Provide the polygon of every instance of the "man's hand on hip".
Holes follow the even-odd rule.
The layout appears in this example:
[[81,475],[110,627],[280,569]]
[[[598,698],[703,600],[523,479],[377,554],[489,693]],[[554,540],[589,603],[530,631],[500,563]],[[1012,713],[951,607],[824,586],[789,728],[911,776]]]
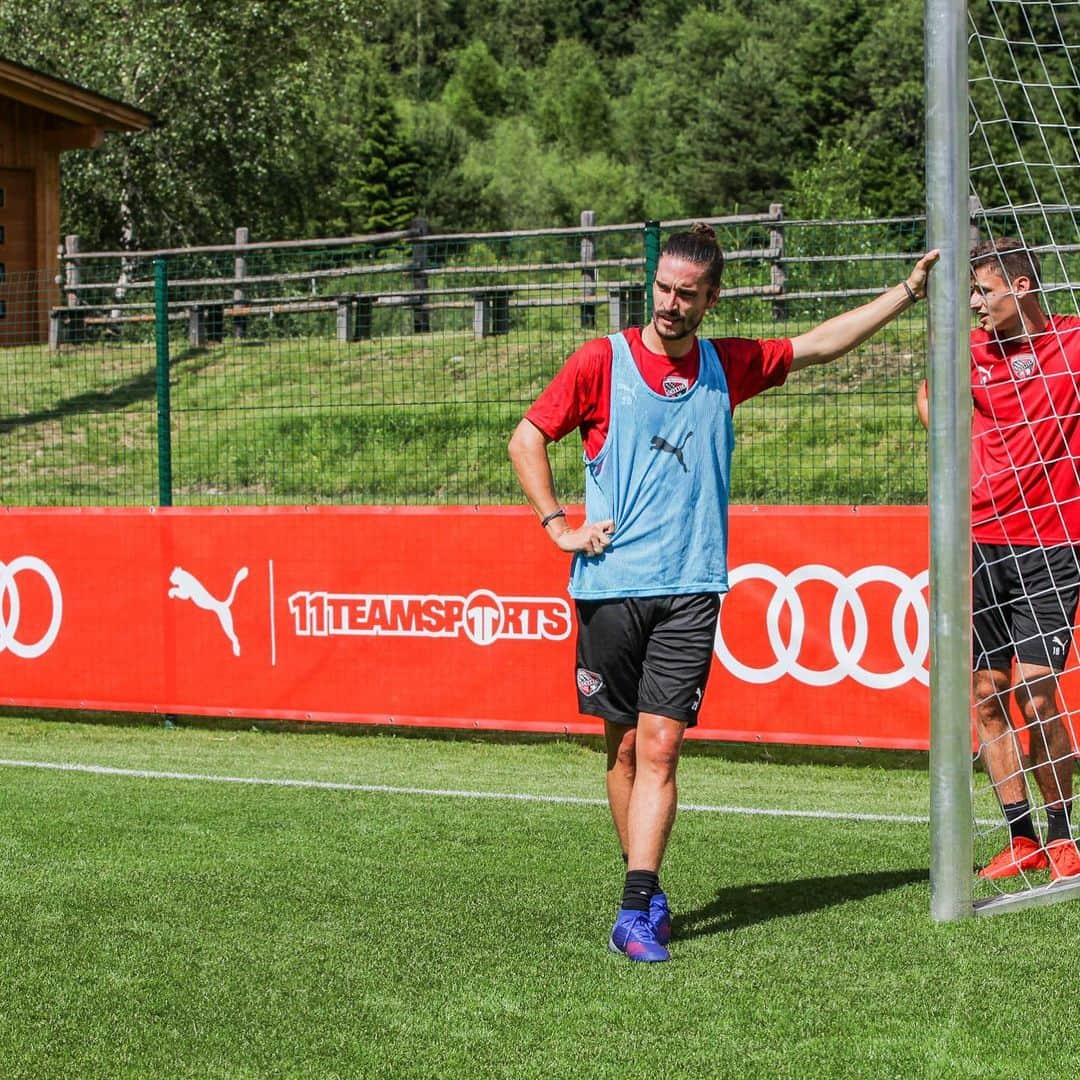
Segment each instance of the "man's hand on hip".
[[571,553],[581,552],[586,555],[600,555],[610,543],[614,528],[614,521],[610,519],[591,524],[587,522],[577,528],[564,530],[555,539],[555,543],[564,551]]

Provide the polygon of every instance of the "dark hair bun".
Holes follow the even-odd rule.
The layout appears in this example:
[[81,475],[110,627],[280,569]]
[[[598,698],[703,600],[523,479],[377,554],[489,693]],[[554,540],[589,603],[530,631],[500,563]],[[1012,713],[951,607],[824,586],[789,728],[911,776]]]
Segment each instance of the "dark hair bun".
[[708,281],[714,287],[720,286],[724,265],[724,257],[719,245],[715,231],[710,225],[696,221],[689,230],[671,234],[660,252],[661,256],[667,255],[679,258],[703,267]]

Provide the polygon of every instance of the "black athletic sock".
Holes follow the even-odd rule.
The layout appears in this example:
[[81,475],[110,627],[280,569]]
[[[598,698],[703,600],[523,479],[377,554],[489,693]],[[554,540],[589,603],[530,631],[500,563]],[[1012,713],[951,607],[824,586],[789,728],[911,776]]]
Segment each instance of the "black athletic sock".
[[1067,804],[1056,808],[1048,807],[1046,811],[1047,817],[1047,843],[1059,840],[1066,840],[1071,838],[1071,833],[1069,821],[1069,811]]
[[649,908],[649,902],[652,896],[658,889],[658,876],[655,872],[640,870],[629,870],[626,875],[621,906],[623,909],[647,912]]
[[[620,853],[625,866],[628,868],[629,860],[629,855],[624,851]],[[662,892],[662,887],[659,882],[658,877],[653,893]]]
[[1003,811],[1010,830],[1011,839],[1023,837],[1039,843],[1032,818],[1030,804],[1026,799],[1015,803],[1003,804]]

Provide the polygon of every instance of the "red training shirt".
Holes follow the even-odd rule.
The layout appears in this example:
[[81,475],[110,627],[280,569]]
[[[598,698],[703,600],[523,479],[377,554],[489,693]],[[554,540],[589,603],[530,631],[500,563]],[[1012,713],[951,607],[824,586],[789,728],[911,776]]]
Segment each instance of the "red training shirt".
[[1050,315],[1048,329],[1042,334],[1001,342],[982,329],[971,334],[973,415],[972,432],[972,533],[975,541],[1036,546],[1063,543],[1080,543],[1080,472],[1074,455],[1080,455],[1080,316]]
[[[576,428],[580,430],[585,452],[590,461],[602,449],[609,428],[612,346],[607,337],[593,339],[574,352],[526,414],[526,418],[554,442]],[[711,339],[726,375],[732,410],[740,403],[771,387],[782,385],[789,374],[793,353],[790,339],[753,340],[740,338]],[[686,392],[696,381],[699,368],[699,348],[697,338],[688,354],[676,359],[649,350],[642,341],[641,328],[633,327],[623,331],[638,369],[647,384],[654,392],[674,398]]]

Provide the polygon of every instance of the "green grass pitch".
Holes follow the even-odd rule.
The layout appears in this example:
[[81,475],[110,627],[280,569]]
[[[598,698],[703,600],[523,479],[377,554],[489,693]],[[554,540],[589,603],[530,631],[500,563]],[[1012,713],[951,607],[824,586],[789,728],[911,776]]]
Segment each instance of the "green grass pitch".
[[[623,870],[602,796],[603,755],[584,741],[456,738],[83,723],[8,716],[0,718],[0,1068],[5,1077],[860,1077],[1062,1077],[1075,1075],[1073,940],[1080,929],[1080,904],[1063,904],[941,926],[928,918],[928,827],[896,818],[926,815],[928,777],[922,757],[690,747],[680,769],[682,801],[690,807],[679,816],[663,877],[677,915],[670,965],[634,965],[605,951]],[[286,779],[395,789],[373,790],[220,782],[207,777]],[[570,801],[482,798],[437,791],[556,796]],[[117,772],[59,771],[11,762],[97,766]],[[821,811],[821,817],[735,812],[731,809]],[[894,820],[853,820],[855,812]],[[180,776],[134,776],[137,769]]]

